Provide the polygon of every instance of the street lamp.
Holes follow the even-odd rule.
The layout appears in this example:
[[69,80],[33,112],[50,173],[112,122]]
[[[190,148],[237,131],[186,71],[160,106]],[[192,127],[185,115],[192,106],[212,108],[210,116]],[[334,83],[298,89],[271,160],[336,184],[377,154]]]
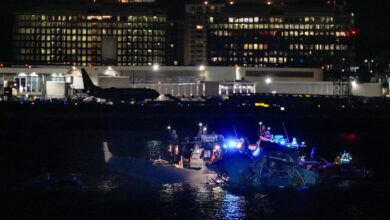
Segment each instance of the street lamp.
[[200,128],[201,126],[202,128],[203,124],[201,122],[198,124]]
[[205,70],[205,66],[204,65],[200,65],[199,67],[199,71],[204,71]]
[[356,80],[355,80],[351,81],[351,83],[352,87],[356,87],[357,85],[357,84]]
[[266,85],[267,84],[270,84],[272,81],[273,80],[269,77],[268,76],[265,80]]
[[169,124],[167,127],[167,130],[171,130],[171,126]]
[[156,71],[158,71],[160,67],[159,64],[154,64],[153,66],[153,70]]

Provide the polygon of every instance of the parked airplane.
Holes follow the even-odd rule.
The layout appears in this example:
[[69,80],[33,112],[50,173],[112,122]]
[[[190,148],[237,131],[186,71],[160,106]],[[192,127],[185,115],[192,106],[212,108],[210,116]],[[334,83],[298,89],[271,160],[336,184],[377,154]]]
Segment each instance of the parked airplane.
[[87,94],[95,97],[102,98],[112,101],[142,101],[148,99],[154,100],[160,96],[160,95],[156,90],[143,88],[103,88],[95,86],[89,76],[85,69],[81,69],[83,80],[84,85],[84,89]]

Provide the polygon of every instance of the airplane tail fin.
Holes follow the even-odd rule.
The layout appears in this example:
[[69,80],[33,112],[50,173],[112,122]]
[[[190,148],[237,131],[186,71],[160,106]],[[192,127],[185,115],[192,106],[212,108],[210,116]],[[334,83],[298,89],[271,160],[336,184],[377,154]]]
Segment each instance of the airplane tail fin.
[[109,151],[108,144],[105,140],[103,143],[103,148],[105,163],[107,163],[113,156],[113,154]]
[[84,68],[81,69],[83,81],[84,87],[84,89],[88,91],[88,90],[91,91],[96,87],[93,83],[87,72]]

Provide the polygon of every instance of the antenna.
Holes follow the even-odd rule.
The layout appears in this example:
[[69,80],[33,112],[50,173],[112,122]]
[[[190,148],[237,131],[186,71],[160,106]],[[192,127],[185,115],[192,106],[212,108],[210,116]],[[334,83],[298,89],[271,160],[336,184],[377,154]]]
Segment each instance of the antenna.
[[233,127],[236,138],[238,138],[237,135],[236,129],[234,125],[233,126]]
[[284,122],[282,122],[282,123],[286,137],[288,142],[290,142],[289,139],[286,129],[285,124],[284,126]]

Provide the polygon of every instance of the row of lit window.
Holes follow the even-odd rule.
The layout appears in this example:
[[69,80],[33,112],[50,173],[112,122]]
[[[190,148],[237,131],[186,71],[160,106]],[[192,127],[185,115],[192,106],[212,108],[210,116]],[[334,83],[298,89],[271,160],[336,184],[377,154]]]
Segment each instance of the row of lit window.
[[88,23],[51,23],[45,22],[41,23],[27,22],[18,22],[17,25],[19,27],[42,29],[47,28],[56,28],[60,29],[69,28],[76,28],[81,29],[79,28],[98,29],[104,28],[121,29],[132,28],[132,29],[136,28],[143,29],[149,28],[156,29],[164,29],[166,25],[164,24],[166,23],[92,23],[94,22]]
[[211,62],[215,62],[213,63],[220,62],[236,62],[242,60],[246,60],[250,62],[263,63],[286,63],[287,61],[287,57],[248,57],[248,59],[239,58],[235,57],[211,57]]
[[120,66],[151,66],[154,64],[145,62],[141,63],[127,62],[126,62],[118,62],[117,65]]
[[[259,51],[248,50],[240,51],[228,50],[230,51],[212,50],[210,52],[210,57],[220,57],[218,56],[227,57],[235,57],[240,59],[248,56],[259,57],[282,56],[290,57],[297,56],[311,56],[316,57],[314,56],[324,57],[324,53],[313,53],[313,51],[309,50],[289,50],[285,51],[281,50]],[[332,56],[336,54],[337,55],[343,55],[343,56],[347,53],[340,51],[326,51],[326,57],[327,56],[331,55]]]
[[[34,38],[30,36],[23,37],[15,37],[17,47],[18,46],[29,46],[33,47],[37,46],[49,47],[61,45],[64,47],[76,47],[76,45],[80,46],[81,44],[85,45],[86,43],[91,44],[100,44],[102,39],[99,37],[88,37],[77,38],[74,42],[72,37],[69,41],[58,39],[46,40],[42,40],[38,38]],[[119,45],[130,45],[128,46],[138,45],[141,43],[152,43],[159,47],[164,44],[166,38],[156,37],[133,37],[130,42],[126,41],[122,41],[122,39],[118,39]]]
[[222,23],[218,24],[210,24],[209,26],[211,30],[216,29],[285,29],[290,30],[288,29],[297,30],[344,30],[349,28],[351,26],[340,24],[233,24]]
[[64,29],[56,28],[58,29],[52,28],[44,28],[40,29],[28,28],[18,28],[17,30],[17,34],[45,34],[68,35],[73,35],[71,36],[78,35],[99,35],[103,34],[104,35],[108,34],[113,35],[154,35],[165,35],[165,30],[163,29],[124,29],[126,30],[118,29],[85,29],[87,28],[79,29]]
[[134,49],[132,50],[118,50],[117,53],[118,55],[122,55],[126,56],[131,55],[150,56],[163,56],[165,55],[164,51],[160,50],[140,50]]
[[[57,56],[51,55],[53,56],[16,56],[16,59],[22,61],[33,61],[39,63],[55,63],[74,64],[81,65],[85,66],[90,64],[97,65],[101,65],[101,59],[98,57],[90,57],[84,56],[79,59],[70,59],[64,56]],[[151,57],[139,57],[131,59],[127,59],[126,57],[118,57],[118,65],[131,65],[150,66],[154,63],[163,63],[164,59],[161,57],[149,58]]]
[[[271,30],[268,30],[264,31],[260,31],[254,34],[261,36],[276,36],[279,32],[281,36],[286,37],[310,36],[328,36],[345,37],[349,37],[351,34],[347,31],[301,31],[285,31]],[[221,30],[217,31],[212,31],[211,34],[212,36],[229,37],[240,34],[242,33],[238,33],[235,31],[224,31]]]
[[93,61],[98,62],[101,60],[100,57],[90,56],[86,56],[76,57],[70,58],[67,56],[62,55],[58,56],[52,55],[43,56],[27,55],[19,55],[15,57],[17,59],[15,60],[26,61],[46,62],[48,61],[55,62],[61,62],[70,60],[74,62],[89,62]]
[[166,17],[164,16],[112,16],[108,15],[104,16],[99,15],[93,16],[95,15],[83,16],[65,16],[57,15],[59,16],[49,15],[19,15],[18,14],[17,19],[23,21],[52,21],[56,22],[63,21],[76,21],[81,22],[89,20],[103,21],[107,20],[114,21],[119,21],[140,22],[166,22]]
[[289,47],[290,50],[327,50],[325,51],[332,50],[347,50],[348,48],[348,46],[344,44],[290,44]]
[[22,55],[29,54],[33,55],[34,54],[51,55],[55,54],[70,55],[100,55],[102,51],[94,49],[93,50],[89,49],[59,49],[55,50],[49,49],[29,49],[21,48],[16,50],[16,53]]
[[[48,48],[46,49],[54,48],[86,48],[90,48],[94,49],[97,48],[101,48],[102,43],[98,42],[91,42],[87,43],[83,42],[72,42],[74,43],[66,42],[30,42],[32,41],[22,42],[19,41],[15,43],[15,47],[18,48]],[[117,44],[117,48],[119,49],[124,48],[133,48],[148,49],[152,50],[159,49],[165,49],[165,44],[160,42],[156,43],[149,43],[144,42],[140,43],[133,43],[121,44]]]
[[[268,48],[268,44],[244,44],[243,48],[245,49],[243,50],[267,50]],[[230,46],[232,47],[233,45],[231,44]]]
[[[344,44],[289,44],[288,49],[291,50],[327,50],[325,51],[332,50],[347,50],[348,46]],[[248,43],[244,44],[239,48],[242,48],[245,50],[268,50],[268,44]],[[236,50],[240,49],[238,48],[238,44],[226,44],[223,46],[227,49]]]
[[[91,55],[100,55],[102,50],[98,49],[32,49],[20,48],[16,50],[17,55],[18,54],[22,54],[20,55],[29,54],[39,54],[46,55],[44,54],[51,55],[55,54],[72,55],[80,55],[84,54]],[[136,49],[132,49],[130,50],[118,50],[117,53],[119,55],[129,55],[160,56],[164,56],[165,54],[164,50],[154,50],[148,49],[150,50]]]
[[[334,21],[334,17],[322,17],[324,16],[319,17],[315,17],[311,16],[312,17],[261,17],[228,17],[225,21],[229,22],[230,23],[257,23],[262,22],[262,23],[266,22],[273,23],[278,23],[291,22],[298,23],[296,22],[303,23],[301,22],[310,23],[333,23]],[[210,23],[214,23],[214,17],[210,17]],[[224,20],[225,19],[223,18],[220,20]]]
[[287,37],[304,36],[331,36],[342,37],[346,37],[350,36],[350,33],[347,31],[283,31],[282,33],[281,31],[281,36]]
[[117,58],[118,62],[133,62],[137,63],[139,62],[156,63],[162,63],[164,59],[162,57],[154,56],[156,57],[144,56],[134,56],[130,57],[124,56],[118,56]]

